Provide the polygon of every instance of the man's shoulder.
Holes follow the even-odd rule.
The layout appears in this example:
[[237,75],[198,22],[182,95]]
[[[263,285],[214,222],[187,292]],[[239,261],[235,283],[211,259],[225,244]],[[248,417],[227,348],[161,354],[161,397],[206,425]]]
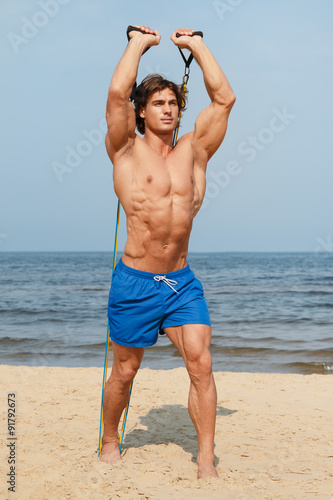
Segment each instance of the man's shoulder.
[[180,137],[178,141],[177,140],[177,145],[180,144],[184,144],[193,142],[192,141],[194,132],[192,131],[188,133],[187,133]]
[[192,131],[182,136],[177,143],[177,147],[179,144],[179,149],[189,150],[190,149],[193,155],[194,159],[200,163],[205,163],[205,158],[207,163],[206,155],[202,152],[195,139],[195,135],[194,131]]
[[183,135],[178,139],[174,147],[174,151],[187,151],[192,150],[192,144],[193,132],[191,132]]

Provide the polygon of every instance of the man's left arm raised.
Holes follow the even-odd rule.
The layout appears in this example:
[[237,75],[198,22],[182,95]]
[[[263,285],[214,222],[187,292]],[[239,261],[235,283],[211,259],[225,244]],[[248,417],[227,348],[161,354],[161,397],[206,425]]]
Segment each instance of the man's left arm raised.
[[[191,36],[194,30],[182,29],[178,29],[172,34],[171,38],[175,45],[181,48],[185,48],[190,50],[203,71],[203,75],[206,88],[211,101],[210,105],[203,110],[197,118],[192,140],[194,151],[201,159],[200,163],[205,167],[208,161],[218,149],[224,138],[226,131],[230,112],[236,99],[231,87],[225,75],[219,65],[201,37],[197,35]],[[177,39],[176,33],[183,35]]]

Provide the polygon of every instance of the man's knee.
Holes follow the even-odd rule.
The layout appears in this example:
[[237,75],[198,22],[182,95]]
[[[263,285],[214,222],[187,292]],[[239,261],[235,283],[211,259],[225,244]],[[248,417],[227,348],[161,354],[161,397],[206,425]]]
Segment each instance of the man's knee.
[[192,382],[197,382],[201,381],[206,380],[211,377],[212,371],[212,360],[211,355],[208,349],[205,349],[201,354],[196,356],[192,356],[188,358],[186,364],[188,372]]
[[137,361],[134,362],[128,363],[122,363],[117,366],[118,367],[113,366],[113,376],[117,379],[123,384],[126,385],[132,382],[138,371],[141,364]]
[[126,385],[132,382],[140,366],[143,357],[144,349],[138,348],[133,348],[119,345],[113,342],[112,344],[113,350],[113,363],[112,367],[111,380],[116,381],[123,385]]

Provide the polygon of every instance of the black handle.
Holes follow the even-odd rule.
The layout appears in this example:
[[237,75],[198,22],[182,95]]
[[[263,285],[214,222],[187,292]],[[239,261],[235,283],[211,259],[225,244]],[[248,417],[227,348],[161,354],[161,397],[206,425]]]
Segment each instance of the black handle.
[[[183,59],[185,63],[185,74],[184,78],[187,78],[186,82],[187,82],[189,74],[189,68],[192,61],[194,57],[192,53],[190,55],[187,60],[179,46],[178,48]],[[195,31],[191,36],[201,36],[203,39],[203,32],[201,31]],[[177,32],[176,35],[177,39],[178,38],[182,36],[187,36],[185,35],[181,35],[181,34]]]
[[[126,32],[128,41],[130,40],[129,33],[132,31],[137,31],[142,33],[143,34],[149,34],[151,33],[147,33],[139,28],[138,28],[134,26],[129,25]],[[155,35],[157,34],[153,33],[154,36],[157,36]]]
[[[191,35],[189,36],[201,36],[203,39],[203,32],[201,31],[196,31]],[[176,37],[178,38],[182,36],[186,36],[184,35],[182,35],[178,33],[176,33]]]
[[[129,33],[132,31],[137,31],[142,33],[143,34],[149,34],[137,27],[130,25],[129,25],[126,31],[126,33],[128,41],[130,41]],[[134,101],[136,92],[137,85],[136,81],[133,86],[132,91],[130,98],[131,101]],[[145,49],[146,50],[142,53],[145,54],[149,49],[149,47]],[[153,33],[154,36],[157,36],[155,35],[157,34]]]

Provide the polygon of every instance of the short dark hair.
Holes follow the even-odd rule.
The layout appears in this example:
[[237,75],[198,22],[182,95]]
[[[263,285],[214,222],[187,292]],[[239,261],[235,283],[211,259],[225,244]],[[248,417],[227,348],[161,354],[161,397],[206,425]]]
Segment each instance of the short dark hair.
[[182,87],[166,79],[162,75],[156,74],[151,74],[144,78],[140,85],[136,89],[134,104],[136,120],[136,125],[139,133],[144,134],[145,132],[145,124],[144,120],[140,115],[141,109],[146,107],[149,97],[154,93],[168,88],[173,91],[176,97],[178,105],[179,112],[186,110],[187,91],[183,92]]

